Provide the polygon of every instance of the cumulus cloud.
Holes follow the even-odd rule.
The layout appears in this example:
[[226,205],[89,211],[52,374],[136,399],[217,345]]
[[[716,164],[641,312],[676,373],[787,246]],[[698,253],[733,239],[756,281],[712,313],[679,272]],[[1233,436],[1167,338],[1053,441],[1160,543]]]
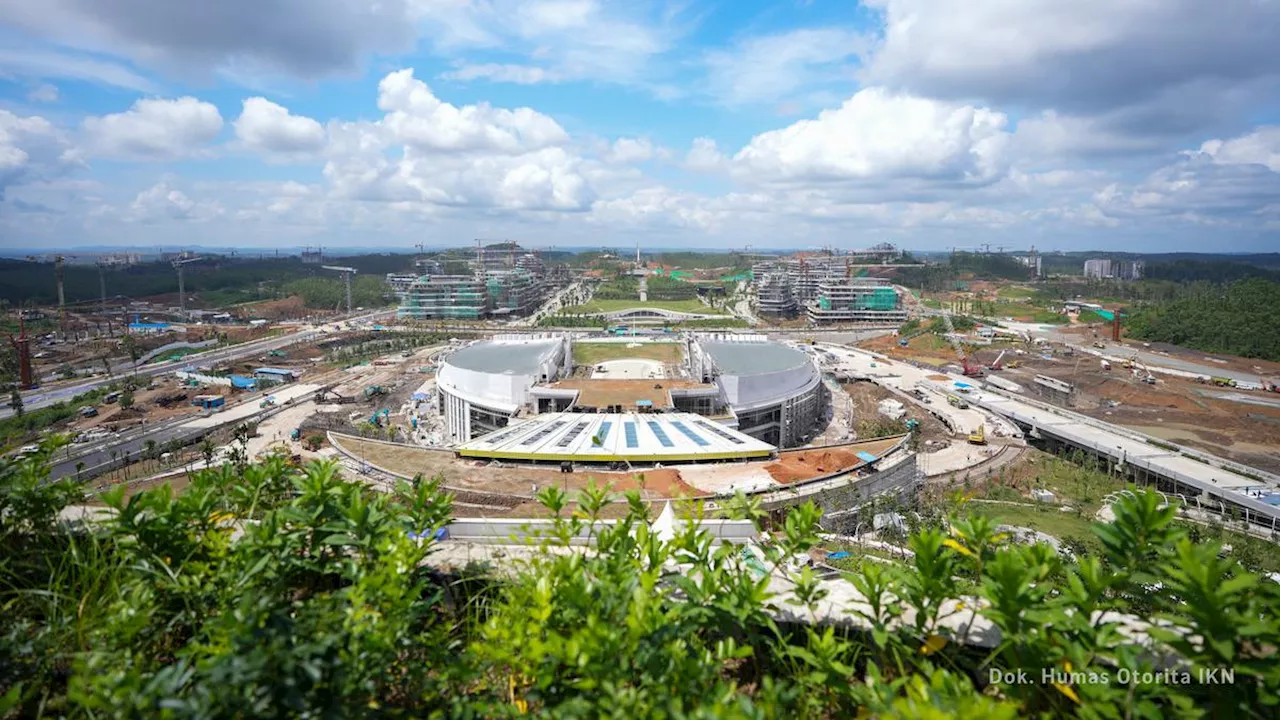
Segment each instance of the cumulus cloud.
[[475,207],[501,210],[576,211],[587,207],[595,195],[583,172],[583,158],[563,147],[570,139],[564,129],[550,117],[527,108],[507,109],[484,104],[457,107],[438,98],[410,69],[389,73],[379,84],[378,105],[386,114],[376,122],[330,123],[325,176],[340,197],[396,203],[413,202],[446,207]]
[[1217,164],[1253,164],[1263,166],[1275,173],[1280,173],[1280,126],[1264,126],[1247,135],[1227,140],[1214,139],[1206,142],[1201,146],[1199,153],[1209,157]]
[[984,108],[948,104],[924,98],[890,93],[880,88],[868,88],[858,92],[836,109],[823,111],[814,120],[801,120],[789,126],[757,135],[734,156],[735,169],[741,177],[774,182],[817,182],[881,180],[899,178],[915,178],[945,183],[981,185],[999,178],[1007,171],[1006,149],[1009,141],[1006,115]]
[[151,0],[45,0],[39,3],[0,2],[0,23],[63,44],[91,50],[112,52],[161,70],[203,73],[224,67],[251,68],[312,78],[358,68],[365,55],[410,49],[416,37],[414,4],[407,0],[381,0],[373,4],[364,0],[220,0],[216,2],[155,2]]
[[612,145],[607,155],[608,161],[621,164],[630,164],[648,161],[656,155],[657,151],[653,143],[648,138],[619,138]]
[[685,168],[697,172],[717,172],[725,169],[727,160],[720,151],[715,140],[707,137],[698,137],[693,140],[690,149],[685,158]]
[[157,99],[142,99],[135,102],[131,109],[126,112],[86,118],[82,123],[89,151],[97,156],[149,160],[170,160],[199,154],[220,132],[224,123],[215,105],[187,96],[173,100]]
[[1205,142],[1199,150],[1186,152],[1180,159],[1155,171],[1141,181],[1130,186],[1120,183],[1113,183],[1098,191],[1094,198],[1095,204],[1110,216],[1128,218],[1169,217],[1245,226],[1271,220],[1280,202],[1280,128],[1264,127],[1246,135],[1225,140],[1217,139]]
[[6,188],[20,183],[56,177],[81,164],[65,133],[44,118],[37,116],[20,116],[5,110],[0,110],[0,199],[4,198]]
[[236,136],[245,147],[274,156],[305,156],[318,151],[324,146],[326,135],[320,123],[308,117],[291,114],[288,109],[261,97],[252,97],[244,100],[242,114],[233,123]]
[[458,107],[440,100],[424,82],[415,78],[412,68],[389,73],[379,84],[378,107],[387,113],[380,123],[398,139],[416,148],[431,151],[465,151],[484,150],[517,153],[550,147],[565,142],[569,136],[554,119],[528,108],[501,109],[482,104]]
[[162,181],[137,194],[124,217],[128,221],[146,223],[164,220],[189,220],[202,221],[211,219],[223,213],[222,208],[216,203],[194,201],[183,192],[171,186],[168,181]]
[[946,0],[868,0],[868,5],[883,11],[884,37],[868,68],[868,78],[940,97],[981,97],[996,104],[1015,103],[1074,112],[1094,112],[1131,104],[1208,77],[1226,84],[1280,73],[1280,4],[1250,0],[1225,0],[1209,12],[1200,0],[1082,0],[1066,3],[1050,0],[973,0],[961,4]]

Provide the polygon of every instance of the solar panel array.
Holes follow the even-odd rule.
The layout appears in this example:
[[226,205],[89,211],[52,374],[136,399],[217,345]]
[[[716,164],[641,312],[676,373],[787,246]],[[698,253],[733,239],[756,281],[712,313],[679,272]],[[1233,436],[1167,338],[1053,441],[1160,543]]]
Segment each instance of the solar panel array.
[[773,446],[690,413],[550,413],[525,422],[515,422],[510,426],[460,445],[458,451],[462,456],[523,459],[572,459],[580,457],[596,462],[626,459],[637,461],[658,461],[667,458],[682,460],[753,457],[768,457],[774,450]]

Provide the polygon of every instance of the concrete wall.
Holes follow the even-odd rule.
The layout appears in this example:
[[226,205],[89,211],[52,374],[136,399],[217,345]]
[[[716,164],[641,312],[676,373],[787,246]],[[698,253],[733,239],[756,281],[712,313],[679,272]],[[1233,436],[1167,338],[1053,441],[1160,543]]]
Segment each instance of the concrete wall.
[[778,511],[813,500],[822,510],[824,515],[823,527],[832,531],[838,531],[842,528],[838,513],[855,508],[878,496],[910,498],[924,481],[923,475],[916,464],[916,457],[913,453],[908,458],[885,470],[860,478],[853,474],[849,474],[849,483],[837,484],[814,493],[800,494],[790,498],[783,497],[765,503],[765,510]]

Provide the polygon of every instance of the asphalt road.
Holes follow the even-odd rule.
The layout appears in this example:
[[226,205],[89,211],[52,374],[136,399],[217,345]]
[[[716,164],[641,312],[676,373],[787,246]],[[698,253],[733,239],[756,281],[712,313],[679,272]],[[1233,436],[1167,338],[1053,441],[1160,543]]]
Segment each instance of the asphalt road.
[[[33,410],[71,399],[75,396],[115,381],[119,376],[133,373],[145,377],[160,375],[195,365],[209,365],[250,356],[312,339],[322,333],[317,329],[305,329],[288,334],[191,355],[169,362],[142,366],[134,372],[131,363],[125,363],[113,368],[114,377],[100,377],[93,380],[69,386],[47,389],[39,388],[23,393],[23,410]],[[393,314],[395,310],[383,310],[371,313],[367,313],[337,322],[357,322]],[[13,409],[7,406],[0,408],[0,420],[13,415]]]

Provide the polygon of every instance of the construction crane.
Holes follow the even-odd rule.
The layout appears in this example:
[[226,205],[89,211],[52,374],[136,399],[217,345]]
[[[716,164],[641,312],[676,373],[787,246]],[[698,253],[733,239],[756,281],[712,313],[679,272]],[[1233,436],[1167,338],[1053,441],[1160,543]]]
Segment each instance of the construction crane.
[[105,273],[105,263],[99,260],[96,263],[98,271],[100,283],[100,313],[106,313],[106,296]]
[[334,266],[324,265],[322,269],[338,272],[342,274],[345,287],[346,310],[349,315],[352,311],[352,300],[351,279],[357,272],[356,268],[341,266]]
[[995,360],[988,366],[992,370],[1002,370],[1004,366],[1000,363],[1003,359],[1007,352],[1007,350],[1001,350],[1001,351]]
[[185,278],[184,269],[186,265],[203,259],[201,256],[187,258],[183,257],[175,258],[171,262],[177,273],[179,292],[179,302],[180,314],[185,320]]
[[20,328],[19,336],[15,337],[9,333],[9,339],[16,353],[19,365],[19,389],[34,389],[36,385],[33,374],[30,349],[30,337],[26,334],[22,311],[20,308],[18,313]]
[[946,336],[955,351],[958,358],[961,362],[964,375],[968,377],[979,377],[983,374],[981,366],[972,363],[969,355],[964,349],[957,336],[950,312],[942,309],[941,314],[947,331]]
[[[61,330],[66,331],[65,302],[64,279],[64,262],[68,259],[74,259],[76,256],[55,255],[53,260],[58,302],[59,325]],[[40,258],[36,256],[27,256],[26,259],[32,262],[41,262]]]

